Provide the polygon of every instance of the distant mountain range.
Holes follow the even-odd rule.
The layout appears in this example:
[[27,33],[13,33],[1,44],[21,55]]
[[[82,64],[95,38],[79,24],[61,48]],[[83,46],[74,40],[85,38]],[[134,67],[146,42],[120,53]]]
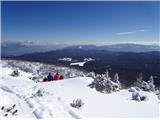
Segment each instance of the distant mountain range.
[[59,49],[63,49],[65,50],[70,49],[74,50],[73,49],[93,50],[104,50],[116,52],[147,52],[156,51],[160,51],[160,46],[158,45],[148,45],[130,44],[122,44],[106,45],[102,46],[90,45],[82,45],[70,46],[66,47],[66,45],[54,44],[56,45],[52,44],[45,45],[41,44],[42,45],[35,44],[32,42],[20,42],[8,43],[4,42],[1,44],[1,48],[2,52],[1,52],[3,56],[11,56],[9,55],[15,56],[37,52],[42,52],[51,51]]
[[45,45],[41,44],[40,45],[38,44],[33,43],[35,42],[30,42],[26,41],[28,42],[11,42],[13,43],[6,42],[2,42],[1,45],[1,51],[3,52],[1,52],[3,56],[9,56],[11,55],[16,56],[24,54],[32,53],[37,52],[44,52],[53,50],[65,48],[64,47],[63,45],[55,45],[57,44],[53,45],[54,44],[50,45],[51,44]]
[[[81,45],[66,47],[65,48],[61,47],[61,49],[55,49],[60,46],[57,46],[45,48],[44,46],[38,46],[34,45],[31,43],[28,44],[18,45],[13,46],[13,44],[7,45],[2,47],[2,58],[6,58],[22,60],[33,61],[38,62],[36,61],[47,63],[71,67],[88,71],[93,71],[96,73],[100,73],[100,74],[104,73],[106,69],[110,70],[111,75],[113,75],[118,72],[121,77],[121,81],[128,84],[129,85],[133,83],[140,72],[144,73],[144,78],[147,79],[152,74],[155,78],[155,83],[156,85],[160,85],[159,78],[160,80],[160,73],[159,75],[160,67],[160,51],[159,46],[153,45],[145,45],[127,44],[107,45],[103,46],[85,45]],[[82,66],[69,66],[72,64],[76,62],[77,63],[83,63],[85,58],[91,58],[95,60],[87,62]],[[6,56],[9,55],[9,54],[5,54],[7,51],[11,53],[10,54],[10,56]],[[63,58],[67,58],[67,62],[66,59]],[[33,51],[35,50],[36,52]]]
[[160,51],[160,46],[158,45],[148,45],[132,44],[116,44],[112,45],[106,45],[102,46],[88,45],[82,45],[72,46],[65,49],[79,49],[90,50],[94,49],[92,50],[104,50],[116,52],[147,52],[156,51]]
[[[104,73],[106,69],[110,70],[111,75],[114,75],[115,73],[119,73],[122,82],[127,84],[130,85],[135,81],[137,76],[141,71],[144,75],[144,79],[147,80],[148,77],[152,75],[154,76],[156,85],[160,85],[160,73],[159,75],[160,67],[160,51],[142,52],[120,52],[110,51],[105,49],[99,50],[99,47],[89,46],[75,46],[71,47],[68,47],[63,49],[46,52],[41,52],[26,54],[18,56],[9,56],[5,58],[7,58],[20,60],[31,61],[47,63],[52,64],[63,66],[72,67],[83,70],[89,71],[93,71],[96,73],[100,73],[100,74]],[[77,63],[83,63],[85,58],[91,58],[94,60],[92,61],[87,62],[82,66],[69,66],[72,64],[76,62]],[[64,60],[64,58],[68,58],[68,61]],[[5,57],[6,56],[2,56],[2,58]]]

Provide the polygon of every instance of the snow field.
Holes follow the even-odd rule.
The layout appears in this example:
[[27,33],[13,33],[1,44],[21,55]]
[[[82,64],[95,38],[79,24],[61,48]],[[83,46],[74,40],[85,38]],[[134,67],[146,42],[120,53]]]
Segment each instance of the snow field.
[[[157,96],[151,92],[140,91],[140,94],[146,95],[150,100],[139,102],[132,100],[132,92],[130,92],[126,89],[119,92],[115,92],[110,94],[106,94],[99,92],[92,88],[88,86],[94,79],[87,77],[78,77],[66,79],[60,81],[44,82],[40,82],[36,83],[29,79],[32,74],[20,70],[20,76],[16,77],[10,76],[13,70],[12,67],[8,67],[6,63],[3,60],[2,64],[0,78],[0,107],[4,106],[9,107],[16,103],[17,114],[13,116],[9,114],[8,118],[9,117],[18,118],[93,118],[112,117],[117,118],[121,117],[130,118],[158,118],[159,114],[159,109]],[[73,100],[80,98],[84,104],[81,109],[74,108],[69,105],[73,102]],[[0,110],[0,118],[4,118],[4,112]],[[42,92],[42,96],[39,96],[36,92],[40,90]]]

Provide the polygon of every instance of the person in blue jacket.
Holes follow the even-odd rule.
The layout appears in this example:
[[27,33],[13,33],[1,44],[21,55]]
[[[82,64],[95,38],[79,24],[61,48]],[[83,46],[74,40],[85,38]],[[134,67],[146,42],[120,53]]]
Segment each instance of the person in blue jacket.
[[50,72],[47,77],[48,81],[52,81],[53,79],[53,77]]

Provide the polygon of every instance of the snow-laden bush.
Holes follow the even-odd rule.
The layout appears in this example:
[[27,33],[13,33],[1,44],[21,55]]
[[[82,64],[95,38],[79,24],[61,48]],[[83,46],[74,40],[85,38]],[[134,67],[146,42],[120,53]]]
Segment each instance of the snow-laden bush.
[[42,74],[39,73],[39,71],[38,69],[36,73],[32,73],[32,74],[33,75],[28,78],[34,81],[34,82],[38,82],[43,81],[44,78]]
[[21,73],[17,70],[14,70],[11,74],[11,76],[18,77],[20,74]]
[[145,91],[149,91],[150,93],[150,91],[155,92],[155,88],[153,76],[150,76],[149,80],[146,82],[147,81],[143,81],[143,74],[141,73],[140,72],[139,76],[134,84],[135,86]]
[[1,107],[1,113],[3,113],[5,117],[12,116],[16,115],[18,111],[16,108],[16,104],[13,105],[8,107],[4,106]]
[[31,77],[28,78],[34,81],[34,82],[38,82],[39,80],[37,76],[33,76]]
[[37,89],[35,86],[34,90],[35,88],[35,92],[31,94],[31,97],[40,97],[44,95],[45,91],[42,89]]
[[113,86],[111,82],[112,81],[107,80],[109,81],[105,81],[104,83],[104,87],[102,88],[104,88],[102,92],[106,93],[110,93],[113,92]]
[[90,77],[94,79],[96,78],[96,76],[94,72],[89,72],[87,75],[87,77]]
[[36,93],[37,96],[43,96],[43,90],[39,89]]
[[[114,74],[116,75],[114,77],[112,81],[110,75],[109,77],[109,72],[107,71],[106,70],[105,74],[99,75],[101,74],[97,74],[94,79],[94,83],[93,81],[94,84],[91,84],[95,86],[96,90],[104,93],[109,93],[117,91],[119,91],[121,87],[121,83],[120,85],[118,74]],[[94,78],[94,74],[89,74],[92,75],[93,75]]]
[[102,75],[98,74],[97,74],[94,80],[94,83],[98,85],[103,85],[104,79]]
[[65,75],[63,75],[67,78],[72,78],[76,76],[74,72],[69,71],[65,71]]
[[149,91],[150,89],[150,87],[148,83],[144,81],[142,81],[141,85],[141,89],[145,91]]
[[82,107],[84,104],[81,99],[75,99],[77,100],[73,100],[73,101],[70,105],[75,108],[79,108],[78,109]]
[[66,78],[80,77],[81,75],[81,77],[86,76],[87,73],[84,72],[73,68],[70,68],[59,66],[48,64],[36,62],[21,61],[19,60],[8,60],[6,64],[6,65],[14,68],[17,69],[17,68],[23,71],[31,73],[33,75],[29,78],[32,80],[36,82],[41,81],[43,81],[43,78],[48,76],[49,71],[53,75],[58,72]]
[[147,101],[148,99],[149,98],[145,95],[140,95],[139,92],[133,92],[132,95],[132,100],[135,100],[140,102],[141,101]]
[[141,101],[140,98],[140,96],[138,92],[133,92],[132,95],[132,100]]
[[106,93],[110,92],[108,93],[113,92],[115,92],[120,90],[121,86],[121,83],[120,85],[118,74],[116,73],[112,81],[110,75],[109,77],[109,73],[107,70],[104,75],[102,75],[103,80],[104,78],[103,86],[104,84],[104,92],[108,92]]

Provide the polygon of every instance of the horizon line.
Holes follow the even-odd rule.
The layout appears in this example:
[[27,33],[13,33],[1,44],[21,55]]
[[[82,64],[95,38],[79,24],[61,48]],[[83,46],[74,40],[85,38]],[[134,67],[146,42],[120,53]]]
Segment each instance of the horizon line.
[[98,41],[94,42],[83,42],[85,41],[81,42],[77,42],[77,41],[70,43],[63,42],[49,41],[35,41],[28,40],[24,41],[1,41],[0,45],[1,44],[2,47],[2,44],[9,43],[7,44],[14,43],[19,43],[23,45],[31,45],[40,46],[44,46],[59,45],[69,46],[84,45],[94,45],[98,46],[109,45],[124,44],[129,44],[144,45],[159,45],[160,47],[160,41],[154,42],[146,42],[148,41],[140,42],[132,42],[134,41],[128,42],[123,42],[125,41],[117,42],[96,42]]

